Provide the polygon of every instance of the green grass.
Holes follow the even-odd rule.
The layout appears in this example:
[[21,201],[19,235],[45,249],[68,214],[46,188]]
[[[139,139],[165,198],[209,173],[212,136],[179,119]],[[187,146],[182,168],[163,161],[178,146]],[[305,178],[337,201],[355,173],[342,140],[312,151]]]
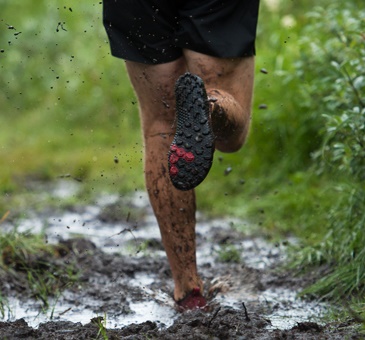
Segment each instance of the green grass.
[[3,296],[1,292],[0,293],[0,314],[1,318],[4,318],[6,313],[6,311],[8,308],[8,302],[7,298]]
[[[23,7],[23,3],[15,1],[3,7],[0,31],[0,44],[5,51],[0,55],[1,78],[0,83],[3,90],[0,99],[3,113],[0,117],[0,125],[6,128],[0,137],[0,158],[6,166],[1,169],[0,183],[1,193],[22,189],[18,179],[27,176],[42,179],[53,179],[60,175],[68,174],[81,179],[88,179],[91,186],[100,182],[130,190],[137,186],[142,187],[142,179],[137,175],[133,181],[128,180],[133,171],[127,172],[132,168],[141,174],[141,150],[137,107],[134,95],[126,76],[122,62],[110,57],[105,35],[101,23],[101,5],[97,2],[77,5],[64,3],[65,7],[52,5],[45,1],[30,3],[25,16],[16,15]],[[58,22],[65,22],[64,27],[68,30],[56,32]],[[9,29],[7,25],[15,26],[15,30]],[[119,161],[118,165],[113,161],[116,156]],[[17,31],[22,33],[14,36]]]
[[239,250],[234,245],[230,244],[223,244],[217,252],[218,257],[218,261],[225,263],[240,263],[241,261],[241,254]]
[[[57,264],[55,260],[61,257],[61,253],[67,251],[60,246],[56,247],[47,243],[43,234],[21,233],[15,229],[9,232],[4,232],[0,233],[0,268],[11,277],[16,278],[18,285],[28,292],[29,296],[38,300],[42,303],[44,309],[46,310],[50,307],[49,298],[54,297],[58,298],[64,289],[76,282],[78,278],[78,271],[72,263]],[[0,294],[0,311],[4,316],[4,311],[6,304],[6,299]]]
[[107,334],[106,324],[107,324],[106,314],[104,314],[104,317],[98,317],[94,318],[91,320],[98,328],[99,329],[97,334],[96,339],[98,339],[102,337],[104,340],[108,340],[109,338]]

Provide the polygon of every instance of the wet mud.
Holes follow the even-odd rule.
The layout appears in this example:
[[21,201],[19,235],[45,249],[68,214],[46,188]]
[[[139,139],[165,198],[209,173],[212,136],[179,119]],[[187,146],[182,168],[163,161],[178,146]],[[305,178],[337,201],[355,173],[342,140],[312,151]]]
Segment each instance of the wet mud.
[[[276,270],[285,256],[285,246],[271,244],[259,237],[249,237],[235,229],[239,221],[223,220],[207,220],[202,216],[198,216],[197,238],[199,271],[205,283],[205,291],[209,298],[209,310],[180,313],[176,310],[172,296],[173,289],[171,275],[161,243],[156,223],[145,196],[139,193],[126,201],[116,197],[105,197],[93,206],[83,207],[72,206],[56,212],[45,212],[41,219],[39,214],[17,222],[19,228],[30,229],[45,228],[48,239],[58,251],[58,256],[51,259],[44,253],[44,261],[53,262],[53,268],[71,263],[80,274],[77,281],[66,288],[60,296],[50,297],[48,309],[28,291],[24,283],[26,272],[20,270],[12,273],[0,272],[0,288],[3,297],[8,297],[3,319],[0,313],[0,339],[210,339],[361,339],[351,325],[326,324],[321,317],[326,313],[326,306],[315,301],[304,301],[297,298],[297,293],[304,280]],[[4,228],[13,228],[10,221]]]

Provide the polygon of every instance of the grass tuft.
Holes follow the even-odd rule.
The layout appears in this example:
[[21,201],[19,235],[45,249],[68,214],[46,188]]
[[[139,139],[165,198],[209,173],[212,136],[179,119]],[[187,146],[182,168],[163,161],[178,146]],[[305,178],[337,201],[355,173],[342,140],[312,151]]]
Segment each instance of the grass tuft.
[[46,242],[44,235],[40,234],[32,234],[28,232],[20,233],[15,229],[9,232],[0,233],[0,267],[4,276],[7,276],[9,280],[17,282],[16,286],[28,291],[31,297],[41,301],[46,310],[49,306],[49,297],[54,297],[78,280],[78,272],[73,264],[61,261],[62,258],[69,252],[67,248],[60,245],[51,245]]

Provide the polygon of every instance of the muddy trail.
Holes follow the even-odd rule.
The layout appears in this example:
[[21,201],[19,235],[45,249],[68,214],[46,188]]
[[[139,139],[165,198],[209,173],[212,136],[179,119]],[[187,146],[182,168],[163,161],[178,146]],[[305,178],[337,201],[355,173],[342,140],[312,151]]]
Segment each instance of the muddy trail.
[[[173,289],[171,275],[161,242],[157,225],[145,194],[139,192],[128,198],[105,195],[92,205],[84,206],[70,205],[58,210],[48,209],[36,213],[28,212],[27,217],[8,221],[0,225],[3,230],[10,230],[16,226],[19,231],[30,230],[35,233],[44,230],[49,243],[53,244],[59,255],[51,259],[44,254],[44,262],[55,268],[72,263],[79,276],[76,282],[65,289],[61,295],[50,297],[47,309],[41,300],[35,298],[26,286],[27,275],[25,271],[0,272],[0,285],[2,297],[7,297],[2,320],[0,315],[0,339],[242,339],[361,339],[354,330],[346,324],[326,324],[322,318],[326,311],[326,305],[313,301],[305,301],[297,298],[297,293],[304,284],[303,279],[294,277],[291,273],[278,272],[277,268],[285,257],[287,239],[280,244],[273,244],[258,236],[254,237],[238,231],[237,226],[243,231],[244,222],[230,219],[208,220],[198,213],[197,238],[197,252],[199,271],[205,283],[206,295],[210,291],[209,310],[180,313],[175,309],[172,293]],[[75,186],[61,182],[58,186],[47,193],[62,199],[75,194]]]

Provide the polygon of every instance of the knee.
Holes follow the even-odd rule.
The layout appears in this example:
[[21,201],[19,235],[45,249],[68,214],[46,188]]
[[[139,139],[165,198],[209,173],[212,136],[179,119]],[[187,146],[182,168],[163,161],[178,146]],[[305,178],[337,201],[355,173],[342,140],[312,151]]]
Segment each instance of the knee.
[[237,136],[233,139],[219,139],[221,138],[216,139],[215,145],[216,149],[222,152],[227,153],[232,153],[236,152],[240,150],[244,144],[246,139],[246,134],[242,134],[238,136]]

